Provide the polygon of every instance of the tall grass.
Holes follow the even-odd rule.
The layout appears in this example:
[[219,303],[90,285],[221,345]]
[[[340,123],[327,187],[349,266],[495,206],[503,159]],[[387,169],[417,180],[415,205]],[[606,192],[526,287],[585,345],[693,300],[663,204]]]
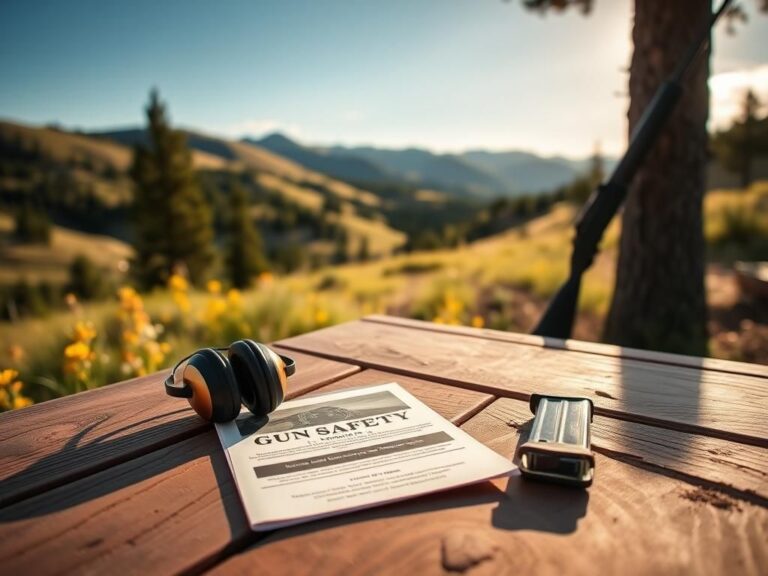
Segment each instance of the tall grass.
[[[448,324],[461,324],[519,331],[529,329],[546,301],[566,277],[574,212],[568,205],[558,205],[547,215],[522,228],[457,249],[396,256],[384,260],[280,277],[265,274],[247,291],[230,290],[215,280],[204,289],[192,289],[182,277],[173,277],[166,288],[142,295],[124,286],[112,301],[95,304],[70,303],[70,309],[43,319],[32,319],[0,327],[0,372],[8,382],[0,378],[0,409],[19,407],[27,401],[40,401],[162,369],[200,346],[225,346],[239,337],[269,342],[375,313],[389,313]],[[768,184],[763,183],[746,192],[724,191],[708,194],[705,203],[706,240],[715,252],[742,254],[751,247],[758,251],[768,235]],[[595,319],[593,325],[598,326],[610,303],[619,225],[615,222],[608,231],[602,252],[584,279],[579,303],[581,315]]]

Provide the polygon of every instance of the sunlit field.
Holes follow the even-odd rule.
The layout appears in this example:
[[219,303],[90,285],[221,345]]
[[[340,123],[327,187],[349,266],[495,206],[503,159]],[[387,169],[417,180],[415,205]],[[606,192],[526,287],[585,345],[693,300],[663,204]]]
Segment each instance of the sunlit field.
[[[233,290],[214,278],[195,290],[182,275],[172,276],[166,288],[141,295],[126,283],[111,300],[85,304],[68,294],[65,311],[1,325],[0,407],[10,409],[153,372],[170,366],[179,358],[202,346],[224,346],[240,337],[268,342],[376,313],[396,315],[447,324],[475,326],[510,331],[530,331],[550,298],[565,278],[575,207],[561,202],[546,215],[505,233],[454,249],[421,252],[283,276],[261,273],[249,290]],[[717,190],[706,195],[705,226],[711,259],[721,268],[730,264],[731,254],[764,254],[768,240],[768,183],[759,183],[747,190]],[[615,221],[604,239],[602,253],[584,280],[574,338],[599,341],[602,322],[610,302],[619,228]],[[736,334],[715,325],[709,353],[723,358],[744,359]],[[709,273],[710,293],[721,294],[720,275]],[[711,309],[723,303],[710,301]]]

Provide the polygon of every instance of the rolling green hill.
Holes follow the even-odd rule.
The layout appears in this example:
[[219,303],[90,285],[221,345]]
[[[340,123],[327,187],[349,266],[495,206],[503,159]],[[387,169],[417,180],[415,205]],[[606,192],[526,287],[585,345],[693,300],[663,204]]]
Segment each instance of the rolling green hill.
[[[4,121],[0,125],[0,208],[6,230],[0,245],[0,283],[20,277],[60,281],[69,262],[79,252],[91,253],[90,246],[106,245],[112,238],[121,245],[117,250],[122,258],[131,253],[126,244],[132,236],[128,208],[131,200],[132,186],[128,172],[132,159],[132,146],[145,138],[142,130],[127,130],[95,135],[69,132],[53,127],[37,127]],[[383,212],[382,199],[375,194],[308,169],[266,150],[243,142],[223,140],[195,132],[186,132],[195,168],[203,175],[239,178],[252,184],[254,201],[280,201],[281,205],[293,205],[317,220],[327,218],[331,225],[344,230],[351,250],[366,242],[371,255],[387,255],[406,243],[406,235],[388,224]],[[52,245],[48,247],[19,245],[10,234],[11,216],[18,206],[30,203],[45,210],[55,223]],[[306,243],[309,249],[325,253],[329,248],[310,234],[292,234],[292,241]],[[227,207],[224,192],[215,187],[208,192],[216,197],[214,205]],[[331,216],[322,213],[330,198],[337,208]],[[273,234],[267,236],[279,245],[284,242]],[[101,263],[96,249],[94,262]],[[78,251],[63,247],[79,246]]]

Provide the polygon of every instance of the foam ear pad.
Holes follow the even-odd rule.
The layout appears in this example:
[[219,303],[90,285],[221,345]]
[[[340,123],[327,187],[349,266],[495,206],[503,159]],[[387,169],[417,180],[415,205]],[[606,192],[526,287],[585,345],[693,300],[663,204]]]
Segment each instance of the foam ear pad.
[[239,390],[227,358],[215,350],[209,348],[200,350],[191,357],[184,369],[183,375],[185,382],[193,389],[193,396],[189,400],[191,406],[204,418],[213,422],[225,422],[234,419],[240,411],[241,399]]
[[239,387],[242,403],[254,414],[258,416],[266,415],[274,409],[274,403],[271,390],[273,386],[270,382],[271,377],[263,355],[254,342],[247,340],[240,340],[233,343],[229,348],[228,356],[231,367]]

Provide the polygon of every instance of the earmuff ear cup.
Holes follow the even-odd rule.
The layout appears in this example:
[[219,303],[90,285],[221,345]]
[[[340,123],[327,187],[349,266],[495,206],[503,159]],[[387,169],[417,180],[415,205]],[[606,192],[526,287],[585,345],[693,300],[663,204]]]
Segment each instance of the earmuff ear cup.
[[279,368],[276,363],[276,359],[280,360],[278,355],[263,344],[249,341],[251,345],[256,347],[261,354],[264,360],[264,364],[268,371],[269,377],[268,381],[269,385],[269,390],[273,403],[273,410],[277,408],[283,401],[284,397],[284,393],[283,386],[280,375],[280,371],[283,370],[283,377],[285,379],[284,368]]
[[254,415],[263,416],[275,409],[272,391],[273,385],[270,381],[272,379],[264,356],[254,341],[240,340],[229,346],[229,362],[239,387],[242,402]]
[[234,419],[239,414],[241,402],[239,390],[227,358],[215,350],[209,348],[200,350],[190,358],[184,370],[184,380],[193,389],[193,396],[189,400],[191,406],[204,418],[213,422],[226,422]]

